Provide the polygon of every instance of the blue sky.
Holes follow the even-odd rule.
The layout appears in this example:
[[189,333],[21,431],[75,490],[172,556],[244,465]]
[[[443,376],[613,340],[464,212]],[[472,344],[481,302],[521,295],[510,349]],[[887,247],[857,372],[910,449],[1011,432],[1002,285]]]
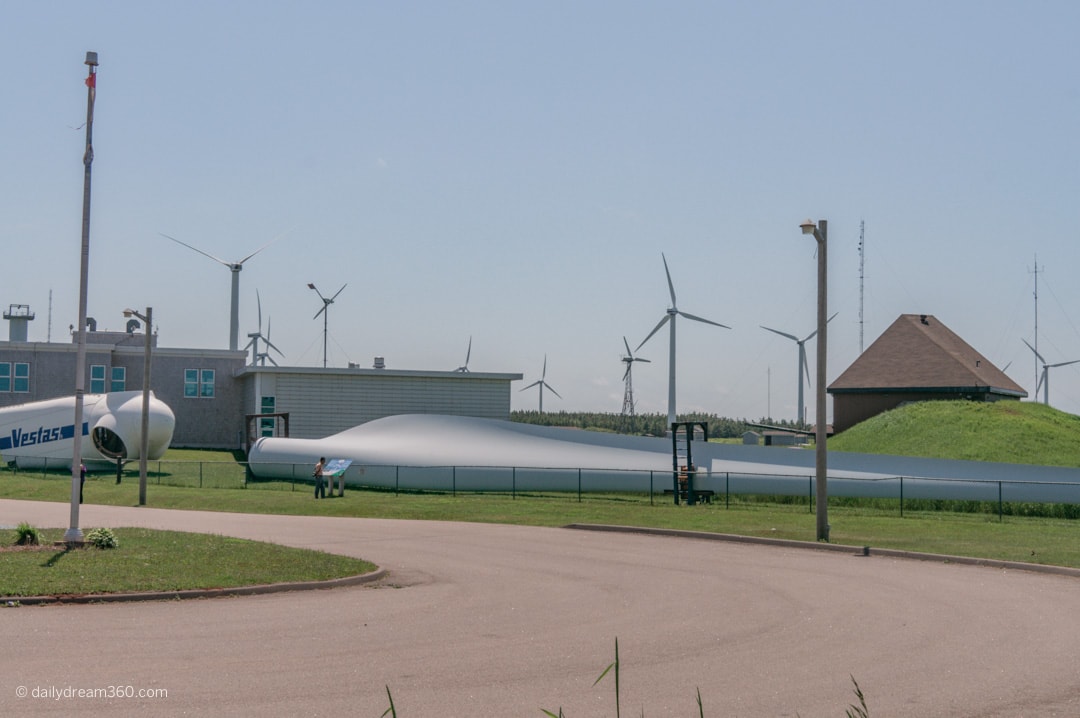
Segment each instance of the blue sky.
[[[1080,242],[1079,48],[1080,6],[1070,2],[759,2],[360,2],[18,3],[6,8],[0,35],[6,94],[0,121],[0,236],[5,252],[2,304],[31,304],[30,340],[66,341],[77,316],[87,49],[99,52],[88,311],[102,329],[123,329],[125,306],[153,306],[160,346],[228,347],[229,270],[160,236],[163,232],[225,260],[238,260],[285,233],[246,264],[241,276],[240,338],[258,329],[256,291],[281,364],[321,366],[323,327],[311,281],[327,296],[347,284],[329,311],[328,364],[370,366],[376,355],[398,369],[452,369],[461,365],[471,336],[470,370],[525,374],[512,388],[514,409],[536,408],[536,392],[518,390],[538,378],[546,355],[548,382],[563,398],[545,397],[545,410],[621,410],[623,335],[636,348],[670,305],[661,252],[670,266],[680,309],[733,327],[678,323],[679,408],[736,417],[796,417],[796,345],[759,325],[805,337],[816,325],[815,245],[797,227],[807,217],[829,220],[830,382],[902,313],[932,313],[1033,394],[1038,366],[1022,339],[1035,343],[1035,280],[1038,276],[1038,348],[1049,363],[1080,359]],[[667,411],[667,330],[643,346],[633,379],[639,411]],[[1051,370],[1051,405],[1080,414],[1079,364]],[[865,222],[865,260],[860,323],[860,222]]]

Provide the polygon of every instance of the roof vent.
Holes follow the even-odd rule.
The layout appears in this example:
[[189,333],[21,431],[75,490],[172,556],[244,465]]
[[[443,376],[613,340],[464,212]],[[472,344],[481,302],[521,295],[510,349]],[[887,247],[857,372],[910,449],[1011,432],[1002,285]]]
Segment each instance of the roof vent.
[[376,356],[374,360],[373,368],[378,369],[385,369],[385,361],[384,357]]
[[95,318],[91,317],[86,317],[86,327],[89,331],[93,332],[97,330],[97,323]]
[[920,320],[921,324],[929,326],[929,322],[927,320],[927,315],[923,314],[921,315],[920,316]]

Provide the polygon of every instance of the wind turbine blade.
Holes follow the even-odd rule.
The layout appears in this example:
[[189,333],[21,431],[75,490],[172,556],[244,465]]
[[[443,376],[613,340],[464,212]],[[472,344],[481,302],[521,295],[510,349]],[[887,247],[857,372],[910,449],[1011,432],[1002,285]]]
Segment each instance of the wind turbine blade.
[[295,225],[284,232],[277,235],[272,239],[254,252],[242,259],[235,263],[241,265],[248,260],[291,232],[295,227]]
[[344,289],[347,285],[347,283],[341,287],[330,299],[331,304],[336,298]]
[[541,383],[543,383],[543,379],[546,378],[546,354],[545,354],[544,358],[542,374],[541,381]]
[[803,366],[804,371],[805,369],[805,375],[808,383],[811,383],[811,379],[808,366],[808,362],[807,357],[805,352],[802,352]]
[[676,307],[676,297],[674,288],[666,260],[666,258],[662,252],[662,257],[665,269],[671,300],[671,306]]
[[[805,342],[808,341],[812,338],[818,333],[818,329],[816,329],[801,341]],[[838,312],[836,312],[830,317],[826,320],[826,325],[830,322],[837,316]]]
[[283,352],[272,343],[268,339],[264,338],[264,342],[268,347],[273,349],[277,352],[284,357]]
[[774,333],[790,339],[797,342],[799,341],[798,338],[790,334],[761,325],[759,325],[761,328]]
[[257,289],[257,297],[258,319],[258,330],[261,334],[261,298]]
[[465,367],[467,368],[471,355],[471,349],[472,337],[470,336],[467,349],[467,354],[466,358]]
[[263,354],[263,358],[269,361],[275,366],[279,366],[277,362],[268,353],[264,355]]
[[726,328],[730,329],[731,327],[706,319],[690,314],[680,311],[679,310],[678,314],[688,319],[717,326],[722,328]]
[[1022,338],[1023,343],[1033,352],[1039,361],[1045,365],[1046,363],[1045,359],[1040,355],[1032,345]]
[[1052,368],[1070,365],[1070,364],[1074,364],[1080,362],[1080,360],[1073,360],[1069,361],[1058,363],[1048,365],[1048,368]]
[[545,387],[559,398],[561,399],[562,398],[550,385],[545,382],[543,384],[544,388]]
[[313,283],[308,283],[308,287],[316,292],[320,299],[326,302],[326,300],[321,293]]
[[630,349],[627,339],[624,334],[623,340],[624,338],[624,344],[626,348],[627,354],[632,360],[633,356],[633,355]]
[[313,319],[315,319],[326,310],[328,303],[325,303],[325,299],[322,307],[313,317]]
[[666,322],[668,322],[672,315],[668,314],[665,314],[664,318],[658,323],[645,339],[638,346],[635,350],[639,350],[647,341],[661,329]]
[[160,235],[192,250],[226,266],[232,268],[232,263],[228,262],[175,238],[159,232]]
[[647,363],[651,363],[651,360],[646,359],[642,358],[635,357],[634,356],[633,361],[638,361]]
[[623,380],[624,382],[630,374],[631,373],[631,369],[632,363],[628,361],[627,363],[626,361],[626,369],[624,373]]
[[535,386],[541,385],[541,381],[538,380],[528,385],[520,390],[518,391],[525,391]]

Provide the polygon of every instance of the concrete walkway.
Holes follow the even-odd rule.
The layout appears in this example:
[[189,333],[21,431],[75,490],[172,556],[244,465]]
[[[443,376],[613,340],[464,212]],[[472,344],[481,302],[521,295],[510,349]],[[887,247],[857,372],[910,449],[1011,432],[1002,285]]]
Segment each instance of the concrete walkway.
[[[398,716],[540,716],[542,708],[574,718],[616,715],[613,675],[591,685],[620,649],[621,708],[625,715],[694,716],[699,687],[706,716],[841,716],[854,698],[850,676],[856,677],[874,716],[1080,716],[1080,671],[1074,655],[1080,631],[1080,583],[1073,577],[987,567],[651,535],[452,523],[229,514],[83,505],[82,526],[138,526],[225,534],[363,557],[388,570],[388,577],[373,585],[223,599],[0,608],[0,715],[197,715],[380,716],[388,706],[386,686],[392,691]],[[66,526],[67,505],[2,500],[0,525]],[[78,690],[94,692],[110,697],[77,697]]]

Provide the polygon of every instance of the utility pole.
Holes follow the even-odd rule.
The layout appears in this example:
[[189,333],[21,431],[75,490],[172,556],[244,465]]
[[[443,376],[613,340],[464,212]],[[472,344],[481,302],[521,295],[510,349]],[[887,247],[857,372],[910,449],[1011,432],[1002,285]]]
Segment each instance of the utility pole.
[[94,155],[92,143],[93,114],[96,92],[96,70],[98,59],[96,52],[87,51],[85,63],[88,67],[88,75],[85,81],[87,88],[87,111],[85,149],[83,158],[84,176],[81,247],[79,314],[75,387],[75,404],[71,490],[70,524],[64,536],[65,543],[81,542],[84,536],[79,526],[79,499],[81,491],[81,460],[83,428],[83,411],[85,387],[87,298],[91,186],[91,172]]

